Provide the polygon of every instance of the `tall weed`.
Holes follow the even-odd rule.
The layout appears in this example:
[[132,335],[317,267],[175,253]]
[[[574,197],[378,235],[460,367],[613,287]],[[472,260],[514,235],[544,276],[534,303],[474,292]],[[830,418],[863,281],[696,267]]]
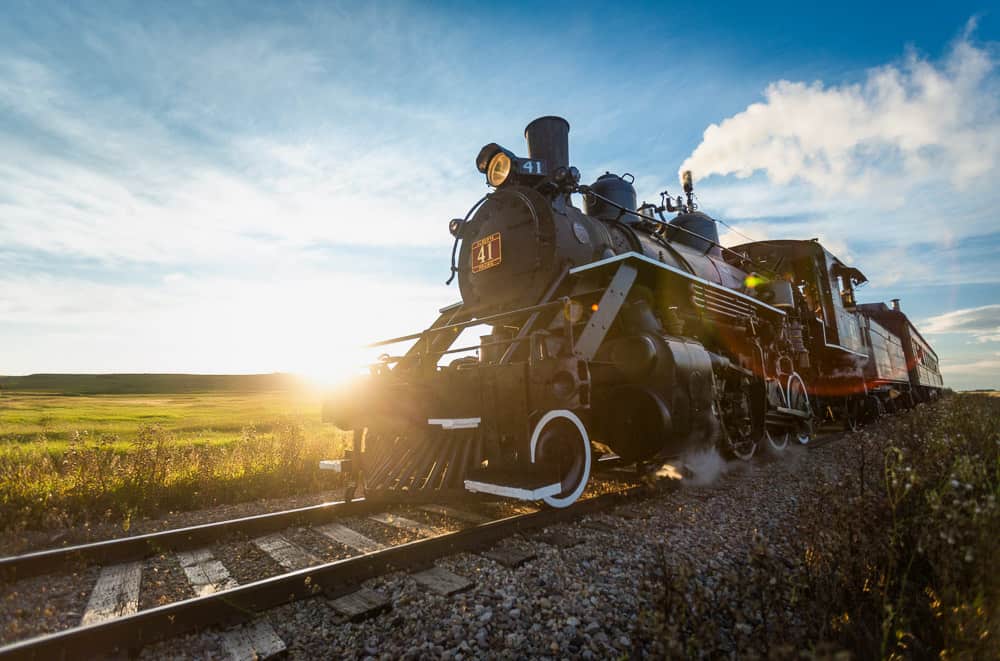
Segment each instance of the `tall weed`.
[[675,558],[664,558],[662,603],[656,626],[664,648],[672,656],[711,656],[715,654],[782,658],[804,649],[822,657],[888,658],[1000,658],[1000,572],[995,571],[1000,507],[1000,398],[962,394],[885,420],[840,442],[851,444],[848,470],[835,482],[821,486],[799,506],[797,529],[782,553],[775,553],[769,540],[755,538],[738,573],[716,577],[725,589],[706,590],[704,580]]

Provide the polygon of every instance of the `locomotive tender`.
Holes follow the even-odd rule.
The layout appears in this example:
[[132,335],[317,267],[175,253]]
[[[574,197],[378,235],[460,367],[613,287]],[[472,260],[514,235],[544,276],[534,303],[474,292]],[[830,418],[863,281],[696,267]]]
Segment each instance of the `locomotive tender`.
[[[544,116],[526,126],[527,158],[492,142],[481,149],[475,163],[492,190],[463,218],[450,221],[461,301],[444,309],[429,329],[372,346],[412,343],[401,355],[384,355],[366,378],[326,399],[323,418],[355,434],[349,469],[369,498],[436,499],[447,493],[479,492],[566,507],[582,495],[598,456],[642,463],[692,450],[716,448],[746,460],[761,448],[780,453],[791,440],[808,444],[815,423],[832,417],[850,428],[883,412],[935,397],[942,386],[936,355],[897,306],[855,304],[854,288],[865,280],[861,272],[840,262],[814,240],[753,242],[727,249],[720,245],[715,220],[696,209],[690,172],[683,175],[684,198],[661,194],[660,205],[639,204],[629,175],[604,174],[587,187],[569,160],[568,121]],[[453,347],[463,329],[488,327],[476,346]],[[572,194],[582,194],[583,209],[574,206]]]

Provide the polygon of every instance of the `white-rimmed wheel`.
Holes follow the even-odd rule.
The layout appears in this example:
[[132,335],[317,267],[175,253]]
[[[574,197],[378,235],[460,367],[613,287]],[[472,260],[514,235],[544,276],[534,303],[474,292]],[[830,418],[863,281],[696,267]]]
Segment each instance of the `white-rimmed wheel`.
[[798,425],[794,433],[799,444],[807,444],[811,441],[813,430],[811,405],[804,381],[797,372],[793,372],[788,379],[786,389],[788,408],[806,414]]
[[589,479],[592,463],[590,440],[584,425],[577,415],[568,410],[552,410],[543,415],[535,427],[531,439],[530,450],[532,463],[545,463],[555,465],[558,469],[562,487],[559,493],[541,499],[548,505],[555,508],[566,508],[581,496]]
[[[765,425],[764,437],[769,450],[775,452],[780,452],[786,449],[791,435],[787,429],[776,425]],[[768,382],[768,388],[769,408],[786,407],[788,404],[786,392],[777,378]]]
[[791,433],[787,431],[773,430],[773,431],[765,429],[764,437],[767,443],[769,450],[775,452],[781,452],[787,448]]

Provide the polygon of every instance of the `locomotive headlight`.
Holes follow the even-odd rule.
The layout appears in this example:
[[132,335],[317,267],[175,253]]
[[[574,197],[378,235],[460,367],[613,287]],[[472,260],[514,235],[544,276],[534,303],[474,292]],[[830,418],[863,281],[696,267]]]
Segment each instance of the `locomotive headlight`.
[[516,158],[512,152],[495,143],[490,143],[481,149],[476,159],[477,169],[486,175],[488,184],[495,188],[509,181],[515,169]]
[[510,175],[512,167],[511,157],[502,151],[495,154],[489,161],[486,174],[488,183],[492,186],[498,187],[504,183]]

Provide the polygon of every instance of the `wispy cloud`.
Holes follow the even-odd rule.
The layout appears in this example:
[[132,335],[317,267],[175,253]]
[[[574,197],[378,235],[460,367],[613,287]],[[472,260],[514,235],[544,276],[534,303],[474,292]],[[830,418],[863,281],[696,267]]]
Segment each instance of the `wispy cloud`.
[[971,308],[961,309],[932,317],[926,321],[924,327],[927,333],[958,333],[971,335],[979,342],[1000,342],[1000,303]]
[[[7,157],[0,162],[0,240],[5,245],[64,254],[138,261],[208,260],[273,252],[276,242],[300,247],[318,241],[342,244],[382,244],[390,234],[398,245],[428,245],[442,240],[446,220],[475,194],[454,185],[444,176],[458,168],[458,163],[438,162],[433,169],[414,172],[413,154],[419,153],[416,135],[388,137],[377,146],[347,131],[318,130],[307,140],[243,134],[229,137],[208,151],[184,139],[159,119],[128,104],[96,104],[75,92],[58,74],[36,63],[0,60],[0,102],[21,125],[20,130],[0,132],[0,148]],[[274,237],[270,245],[248,238],[255,235]],[[414,206],[422,213],[413,218]]]
[[942,372],[947,377],[957,377],[963,380],[962,377],[971,378],[986,376],[993,378],[992,385],[996,386],[1000,386],[1000,381],[995,380],[1000,376],[1000,354],[994,354],[991,356],[967,362],[950,362],[946,361],[942,363]]

